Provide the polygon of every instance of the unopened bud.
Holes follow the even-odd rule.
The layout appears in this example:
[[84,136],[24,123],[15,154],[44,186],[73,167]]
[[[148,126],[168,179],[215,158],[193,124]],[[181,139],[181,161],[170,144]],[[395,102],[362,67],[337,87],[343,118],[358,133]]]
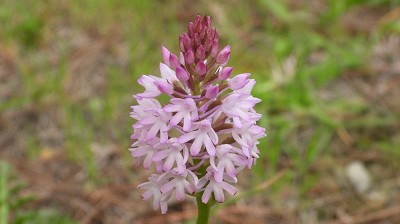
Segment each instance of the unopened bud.
[[196,15],[195,22],[194,23],[196,28],[201,25],[201,23],[202,17],[200,15]]
[[191,40],[187,33],[184,33],[183,36],[183,44],[186,50],[191,48],[192,47],[191,44],[192,46]]
[[233,78],[229,80],[228,81],[228,82],[230,89],[235,90],[237,90],[243,88],[249,81],[249,79],[250,73],[243,73],[245,74],[241,74],[237,75]]
[[205,57],[205,50],[203,46],[201,45],[197,48],[196,52],[196,56],[195,54],[196,58],[197,58],[201,60],[203,60]]
[[205,42],[204,47],[204,48],[206,52],[210,52],[212,48],[213,42],[213,40],[211,39],[209,39]]
[[175,69],[175,68],[180,66],[180,64],[179,60],[177,56],[171,53],[170,52],[169,60],[170,66]]
[[194,47],[197,47],[201,45],[201,40],[198,33],[195,33],[193,38],[194,40]]
[[222,50],[221,51],[218,55],[216,60],[217,64],[224,65],[228,62],[230,55],[230,47],[229,45],[227,46]]
[[188,27],[188,32],[189,36],[192,36],[195,32],[195,28],[193,22],[189,22]]
[[185,64],[185,60],[184,55],[181,51],[180,54],[179,60],[181,65],[184,65]]
[[194,54],[192,49],[190,49],[185,53],[184,58],[185,56],[185,62],[186,64],[190,64],[194,63],[195,57],[194,59]]
[[214,27],[213,29],[209,29],[207,33],[207,37],[210,39],[214,40],[215,39],[215,35],[217,31],[216,30]]
[[205,97],[208,99],[210,99],[215,98],[218,94],[219,90],[218,86],[209,86],[206,91]]
[[170,55],[170,51],[166,48],[163,46],[162,47],[162,54],[164,62],[167,66],[170,66],[170,61],[169,59]]
[[183,39],[184,39],[183,35],[180,35],[179,38],[179,47],[181,52],[185,52],[186,51],[184,45]]
[[173,93],[173,88],[169,83],[160,81],[154,81],[154,83],[159,91],[161,92],[169,95]]
[[203,61],[200,61],[196,64],[195,69],[195,70],[199,76],[201,76],[205,74],[206,72],[206,66]]
[[177,67],[176,70],[176,75],[178,79],[179,80],[185,82],[189,79],[189,75],[186,70],[181,67]]
[[213,41],[212,47],[210,55],[212,58],[216,58],[218,54],[219,48],[219,43],[218,39],[217,39]]
[[200,33],[200,39],[203,40],[204,40],[204,39],[206,36],[207,32],[207,28],[206,27],[202,27],[202,29]]
[[225,80],[229,78],[233,70],[233,67],[226,67],[224,68],[219,72],[218,77],[220,80]]

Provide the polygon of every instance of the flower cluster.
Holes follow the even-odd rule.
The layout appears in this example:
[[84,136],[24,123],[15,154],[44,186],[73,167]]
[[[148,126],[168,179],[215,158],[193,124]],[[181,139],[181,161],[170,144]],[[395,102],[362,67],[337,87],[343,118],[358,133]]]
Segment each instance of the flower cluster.
[[[249,79],[250,73],[239,74],[230,79],[233,67],[226,67],[230,56],[230,45],[219,51],[218,33],[212,26],[210,17],[197,16],[194,22],[189,23],[187,32],[179,36],[179,42],[180,52],[179,57],[162,46],[162,54],[165,63],[160,63],[161,78],[150,75],[144,75],[137,81],[146,91],[133,96],[139,104],[131,107],[131,117],[137,121],[133,126],[134,132],[131,137],[134,141],[130,149],[131,155],[148,170],[154,164],[157,173],[150,176],[147,182],[137,186],[145,191],[142,196],[146,200],[153,198],[153,206],[156,210],[160,208],[163,215],[167,210],[167,202],[169,198],[174,197],[178,200],[184,200],[186,195],[201,195],[202,202],[207,203],[210,199],[222,203],[225,199],[225,193],[232,195],[236,194],[237,173],[246,167],[250,169],[258,157],[259,151],[256,146],[259,139],[265,136],[265,129],[255,124],[262,117],[252,108],[261,101],[250,94],[255,83],[255,79]],[[158,99],[160,95],[166,95],[169,101],[165,104],[160,103]]]

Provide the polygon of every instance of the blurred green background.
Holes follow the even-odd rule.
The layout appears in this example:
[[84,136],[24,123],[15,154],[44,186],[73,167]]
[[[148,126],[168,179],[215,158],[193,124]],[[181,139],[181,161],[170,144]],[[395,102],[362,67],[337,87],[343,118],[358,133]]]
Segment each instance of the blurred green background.
[[193,223],[196,212],[193,201],[172,202],[167,215],[162,216],[152,210],[150,203],[143,202],[135,185],[144,181],[149,173],[133,164],[128,151],[133,120],[129,118],[130,105],[135,104],[132,95],[142,90],[135,80],[142,74],[159,74],[158,65],[162,59],[160,48],[162,44],[174,52],[178,51],[178,35],[186,31],[186,24],[198,14],[211,16],[220,36],[222,45],[230,44],[232,51],[229,65],[235,67],[234,73],[251,72],[257,83],[253,94],[263,100],[256,110],[264,115],[259,124],[266,128],[268,135],[260,144],[261,156],[253,170],[245,172],[239,179],[239,194],[213,211],[212,223],[400,223],[400,0],[254,0],[242,1],[203,0],[199,1],[169,0],[88,0],[84,1],[66,0],[0,0],[0,224],[11,223]]

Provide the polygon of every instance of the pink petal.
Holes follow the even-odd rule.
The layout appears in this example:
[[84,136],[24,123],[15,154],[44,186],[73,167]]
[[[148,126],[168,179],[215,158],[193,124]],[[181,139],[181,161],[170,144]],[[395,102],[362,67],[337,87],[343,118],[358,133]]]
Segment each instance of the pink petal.
[[216,201],[222,203],[225,199],[224,194],[222,188],[219,187],[221,186],[217,186],[215,184],[213,188],[214,196]]
[[204,144],[206,147],[206,149],[209,155],[214,156],[215,156],[216,150],[215,152],[215,147],[211,141],[209,137],[204,137]]
[[222,188],[230,194],[232,195],[236,194],[237,191],[235,187],[225,182],[223,182],[220,184]]
[[198,132],[197,131],[193,131],[195,132],[192,132],[182,135],[178,138],[178,143],[182,144],[187,142],[196,137],[196,136]]
[[190,131],[191,127],[191,118],[190,114],[186,114],[184,117],[184,123],[183,130],[187,132],[188,131]]
[[144,200],[149,200],[153,195],[152,191],[150,190],[145,191],[142,195],[143,199]]
[[202,197],[202,201],[205,205],[209,200],[211,195],[212,190],[210,186],[207,186],[204,192],[203,193]]
[[198,154],[200,151],[203,144],[203,141],[204,137],[205,136],[201,135],[196,137],[190,149],[190,154],[194,156]]
[[176,191],[175,189],[176,199],[179,201],[183,201],[185,198],[185,193],[183,184],[179,183],[177,184],[176,185]]
[[184,115],[183,113],[179,113],[179,112],[175,114],[170,121],[170,126],[176,126],[182,119]]

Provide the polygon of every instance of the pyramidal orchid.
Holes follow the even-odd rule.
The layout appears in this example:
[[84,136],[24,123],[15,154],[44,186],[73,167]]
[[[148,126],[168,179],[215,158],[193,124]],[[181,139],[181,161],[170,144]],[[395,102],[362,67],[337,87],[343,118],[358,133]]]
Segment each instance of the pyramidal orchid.
[[[154,209],[161,209],[161,213],[166,214],[168,200],[175,198],[179,201],[184,200],[186,196],[196,196],[199,210],[198,223],[208,223],[208,213],[210,208],[215,202],[222,203],[227,196],[233,196],[236,192],[237,174],[245,168],[251,169],[258,157],[259,152],[257,148],[258,140],[265,136],[265,129],[255,124],[262,117],[252,108],[261,100],[252,96],[251,91],[255,84],[255,80],[250,78],[250,73],[239,74],[233,77],[233,67],[227,67],[231,52],[229,45],[220,50],[218,32],[212,26],[212,22],[209,16],[202,17],[197,15],[194,22],[189,22],[187,32],[179,36],[179,54],[173,54],[166,47],[161,48],[164,62],[160,64],[161,77],[146,75],[141,76],[138,82],[146,90],[133,96],[138,103],[131,107],[131,117],[136,120],[131,138],[134,142],[129,150],[131,154],[146,170],[154,166],[157,173],[150,176],[147,182],[137,186],[145,191],[142,195],[144,200],[152,200]],[[162,95],[167,96],[168,102],[163,104],[157,99]]]

